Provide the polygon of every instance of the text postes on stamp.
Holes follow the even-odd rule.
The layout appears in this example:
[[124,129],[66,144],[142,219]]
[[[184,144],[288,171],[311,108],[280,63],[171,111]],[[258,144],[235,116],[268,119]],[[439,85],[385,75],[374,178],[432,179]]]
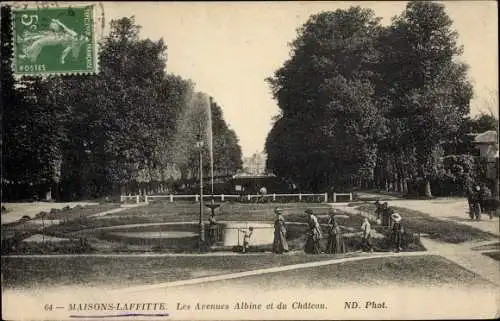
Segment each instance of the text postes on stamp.
[[49,8],[35,8],[14,10],[12,15],[14,31],[13,69],[15,74],[20,75],[80,74],[88,74],[97,73],[98,69],[94,24],[93,5],[83,7]]

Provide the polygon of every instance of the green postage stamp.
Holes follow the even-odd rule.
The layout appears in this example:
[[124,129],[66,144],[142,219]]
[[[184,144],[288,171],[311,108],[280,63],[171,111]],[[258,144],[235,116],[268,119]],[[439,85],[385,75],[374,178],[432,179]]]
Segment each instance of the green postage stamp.
[[49,8],[34,8],[13,10],[12,21],[14,39],[13,62],[13,70],[15,74],[20,75],[80,74],[93,74],[98,72],[97,52],[93,17],[94,9],[92,5],[83,7]]

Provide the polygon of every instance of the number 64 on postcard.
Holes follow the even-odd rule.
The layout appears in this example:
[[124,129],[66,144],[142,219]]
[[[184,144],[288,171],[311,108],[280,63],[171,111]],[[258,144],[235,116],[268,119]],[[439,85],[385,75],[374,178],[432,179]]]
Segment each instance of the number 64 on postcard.
[[50,8],[35,8],[14,10],[12,15],[14,40],[13,53],[13,70],[16,75],[82,74],[97,73],[98,69],[96,45],[93,18],[93,5],[84,7]]

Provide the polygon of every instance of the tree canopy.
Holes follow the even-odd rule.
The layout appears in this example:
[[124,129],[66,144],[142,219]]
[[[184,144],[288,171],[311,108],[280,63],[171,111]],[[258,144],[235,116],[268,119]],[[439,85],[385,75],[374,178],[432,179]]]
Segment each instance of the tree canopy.
[[456,136],[463,126],[464,120],[469,112],[469,103],[473,94],[472,87],[467,77],[467,66],[456,59],[463,51],[457,43],[457,34],[441,3],[413,1],[408,3],[404,11],[393,19],[389,26],[383,26],[372,10],[356,7],[313,15],[298,31],[297,37],[291,44],[291,57],[268,80],[281,112],[267,139],[268,167],[277,173],[298,182],[303,189],[322,190],[331,186],[339,189],[368,182],[379,185],[396,184],[401,185],[401,191],[408,189],[407,182],[420,178],[426,187],[425,194],[431,195],[430,182],[442,172],[442,143]]
[[[181,127],[180,119],[187,109],[192,108],[190,100],[193,95],[207,95],[196,92],[194,83],[179,76],[166,73],[167,59],[167,46],[163,39],[156,41],[140,38],[140,26],[136,25],[133,17],[110,21],[111,31],[100,45],[100,74],[84,76],[55,76],[40,78],[25,77],[15,80],[10,69],[9,59],[12,49],[7,45],[12,36],[10,28],[8,7],[2,7],[2,96],[3,108],[2,161],[4,182],[10,182],[4,189],[9,190],[8,186],[21,186],[20,194],[37,193],[37,186],[42,190],[52,190],[53,197],[71,199],[103,196],[112,193],[143,190],[142,192],[162,188],[181,178],[188,179],[194,176],[193,164],[175,157],[177,151],[179,132],[186,129]],[[208,106],[212,112],[214,139],[214,156],[217,166],[231,175],[241,168],[241,152],[235,132],[228,129],[219,105],[212,103]],[[193,148],[188,148],[186,158],[193,160],[198,153]],[[9,195],[14,198],[21,195]]]

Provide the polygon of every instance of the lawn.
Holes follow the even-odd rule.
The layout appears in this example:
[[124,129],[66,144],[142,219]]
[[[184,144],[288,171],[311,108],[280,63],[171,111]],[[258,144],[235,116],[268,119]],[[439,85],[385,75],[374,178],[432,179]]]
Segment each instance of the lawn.
[[[495,235],[464,224],[458,224],[454,222],[442,220],[431,216],[425,213],[400,207],[392,207],[403,217],[403,224],[410,230],[424,234],[428,234],[430,238],[454,244],[475,240],[481,241],[485,240],[496,239]],[[358,209],[366,212],[375,213],[376,208],[374,204],[365,204],[355,207]]]
[[[198,251],[198,228],[199,204],[192,202],[176,202],[172,203],[168,202],[155,202],[146,206],[137,207],[99,217],[89,217],[89,215],[76,215],[70,220],[65,220],[58,224],[49,226],[44,229],[46,235],[61,238],[73,239],[76,245],[84,243],[91,246],[79,247],[72,253],[81,253],[96,252],[103,253],[126,252],[148,252],[155,251],[181,253]],[[226,202],[216,212],[217,221],[262,221],[272,224],[275,219],[274,208],[279,205],[283,210],[287,224],[287,239],[291,250],[303,250],[306,238],[307,224],[307,215],[303,212],[307,208],[311,208],[318,217],[323,229],[324,238],[321,243],[325,250],[327,239],[327,226],[329,206],[315,203],[273,204],[246,204]],[[344,231],[346,245],[349,252],[359,250],[361,240],[359,235],[362,217],[356,214],[340,213],[344,215],[338,220]],[[116,226],[122,232],[164,233],[169,231],[180,230],[196,234],[184,237],[174,238],[140,237],[136,234],[132,235],[118,234],[102,228]],[[10,248],[4,254],[14,253],[21,254],[50,253],[49,249],[54,249],[57,245],[47,244],[19,247],[9,243]],[[382,231],[383,237],[372,240],[376,251],[387,251],[390,247],[388,240],[388,231]],[[424,250],[418,239],[409,238],[407,244],[406,250],[413,251],[419,251]],[[172,227],[163,225],[149,226],[124,226],[131,224],[177,223],[185,224]],[[254,247],[250,250],[257,252],[272,251],[271,244]],[[19,241],[26,237],[27,229],[15,240]],[[227,247],[217,249],[228,251],[236,249]],[[72,249],[65,248],[58,252],[67,253]],[[205,209],[205,219],[208,218],[209,209]],[[271,225],[268,233],[273,233]]]
[[242,255],[230,256],[212,256],[140,257],[123,256],[119,257],[47,257],[43,258],[31,257],[1,257],[2,272],[4,279],[3,287],[7,289],[12,288],[34,288],[72,285],[122,287],[141,284],[151,284],[243,271],[316,261],[332,259],[331,255],[320,255],[312,256],[303,254],[296,255],[253,254],[249,256]]
[[81,206],[79,205],[73,208],[67,207],[60,209],[53,209],[48,212],[41,212],[36,215],[35,218],[36,219],[42,218],[50,220],[69,220],[73,219],[87,216],[103,212],[121,207],[119,203],[103,203],[97,205]]
[[[257,255],[176,257],[99,257],[17,258],[2,257],[2,270],[5,289],[28,289],[75,285],[89,287],[98,286],[116,288],[181,280],[207,276],[217,275],[330,259],[330,256],[286,255],[255,254]],[[345,286],[371,286],[390,285],[419,286],[436,286],[451,285],[455,286],[482,285],[486,286],[492,284],[473,273],[439,256],[428,255],[422,256],[375,258],[352,262],[347,262],[318,267],[273,273],[241,278],[227,281],[235,286],[248,285],[256,289],[305,287],[310,288],[337,288]]]
[[[53,209],[49,212],[41,212],[36,215],[34,220],[24,220],[1,225],[2,243],[1,251],[3,255],[10,252],[9,248],[32,235],[40,233],[43,228],[46,235],[65,238],[64,230],[59,227],[62,226],[74,226],[83,221],[86,222],[94,221],[88,216],[119,207],[121,204],[109,203],[104,204],[81,206],[79,205],[73,208]],[[47,248],[37,252],[41,253],[46,253],[55,247],[48,243]],[[26,246],[25,250],[29,251],[33,250],[37,251],[35,245]],[[72,251],[66,244],[62,252]],[[44,218],[45,228],[41,220],[42,216]],[[60,221],[62,224],[53,224],[51,223]],[[49,233],[52,231],[57,231],[57,233]],[[81,241],[76,241],[77,246]]]
[[[283,208],[285,219],[292,221],[303,222],[307,222],[307,217],[304,212],[306,208],[311,208],[316,215],[324,215],[328,214],[329,206],[325,204],[313,203],[250,203],[246,204],[242,203],[229,201],[222,203],[221,207],[215,210],[217,220],[246,221],[266,221],[273,222],[275,218],[274,209],[277,207]],[[117,213],[106,215],[106,217],[121,217],[134,216],[139,217],[143,216],[148,218],[152,222],[198,221],[199,215],[199,203],[186,201],[178,201],[171,203],[167,201],[156,201],[147,206],[136,207]],[[203,211],[206,219],[210,214],[210,210],[206,206]]]
[[232,288],[244,289],[249,288],[254,288],[260,291],[271,291],[283,289],[328,289],[360,287],[364,288],[371,287],[393,287],[397,286],[412,287],[456,287],[460,288],[467,287],[491,287],[496,290],[495,285],[472,272],[442,257],[434,255],[376,258],[358,261],[346,262],[305,269],[300,269],[246,277],[233,280],[220,281],[210,286],[228,285]]
[[497,251],[493,252],[488,252],[482,254],[485,255],[497,261],[500,261],[500,251]]
[[32,222],[29,220],[24,220],[1,225],[2,233],[7,233],[11,231],[20,231],[37,230],[41,228],[41,224],[38,220],[44,219],[48,222],[54,220],[59,220],[63,222],[78,219],[120,207],[120,204],[114,203],[103,203],[103,204],[83,206],[77,205],[76,207],[70,208],[69,206],[61,209],[53,209],[49,212],[40,211],[34,218],[37,222]]

